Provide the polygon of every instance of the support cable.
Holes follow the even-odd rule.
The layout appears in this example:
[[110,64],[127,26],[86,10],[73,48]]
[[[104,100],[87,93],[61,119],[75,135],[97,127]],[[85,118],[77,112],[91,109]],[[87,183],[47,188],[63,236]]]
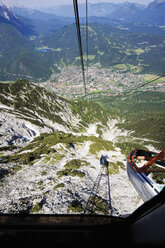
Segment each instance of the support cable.
[[128,91],[121,93],[124,94],[128,94],[132,92],[137,89],[142,88],[147,85],[156,81],[164,77],[165,77],[165,73],[161,75],[156,77],[155,79],[151,80],[136,87]]
[[108,190],[109,204],[109,214],[112,215],[113,215],[113,210],[111,200],[110,188],[110,184],[109,171],[108,166],[109,168],[109,163],[108,163],[107,167],[107,171],[108,185]]
[[88,56],[88,0],[86,0],[86,81],[88,85],[88,61],[89,63]]
[[[95,180],[92,188],[84,210],[84,214],[88,213],[89,214],[94,214],[96,210],[97,211],[105,211],[108,213],[109,211],[109,215],[113,215],[113,209],[111,199],[110,185],[109,170],[109,163],[110,162],[106,161],[106,164],[101,164],[101,167],[99,172]],[[103,178],[107,178],[107,194],[106,198],[108,199],[103,199],[103,197],[98,195],[100,186],[100,183]],[[97,203],[97,199],[100,199],[103,203],[101,207],[99,207]],[[103,170],[104,168],[102,166],[108,167],[106,169],[106,173],[103,173],[102,169]],[[106,206],[105,204],[106,202]]]
[[82,43],[81,36],[80,25],[79,16],[78,5],[77,0],[73,0],[74,9],[75,17],[76,25],[77,33],[78,41],[79,49],[80,57],[82,72],[84,86],[84,90],[85,96],[87,92],[86,87],[85,71],[84,66],[83,54]]

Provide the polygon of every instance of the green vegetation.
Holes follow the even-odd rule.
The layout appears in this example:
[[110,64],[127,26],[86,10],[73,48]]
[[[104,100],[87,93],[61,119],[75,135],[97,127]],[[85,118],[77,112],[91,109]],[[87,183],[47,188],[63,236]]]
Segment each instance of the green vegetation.
[[[42,40],[38,39],[38,43],[37,47],[42,48],[52,48],[43,53],[36,50],[36,40],[32,40],[22,35],[12,26],[4,23],[0,25],[0,31],[2,35],[1,48],[2,53],[0,57],[0,72],[1,80],[15,80],[20,75],[25,78],[31,77],[37,81],[41,78],[44,80],[48,78],[51,74],[51,68],[54,72],[58,71],[56,65],[63,65],[67,66],[73,64],[80,65],[79,56],[79,52],[77,43],[76,30],[74,25],[67,26],[56,32],[46,36]],[[89,28],[89,51],[90,53],[88,58],[90,64],[100,63],[104,67],[121,68],[122,64],[122,70],[146,73],[154,73],[156,74],[164,72],[164,61],[163,59],[165,55],[164,42],[164,37],[162,36],[145,34],[134,34],[116,29],[106,25],[96,24],[91,24]],[[85,44],[85,30],[82,26],[82,43]],[[86,60],[86,55],[84,55],[84,59]],[[6,59],[10,57],[10,60]]]
[[[56,131],[56,132],[50,134],[44,133],[37,137],[30,143],[25,147],[20,149],[14,154],[9,156],[3,157],[4,159],[0,162],[3,163],[12,162],[20,164],[25,164],[30,165],[34,164],[37,160],[42,158],[42,164],[46,163],[46,164],[50,165],[57,162],[65,156],[60,150],[56,151],[53,147],[57,144],[62,144],[69,149],[69,143],[73,143],[75,146],[80,145],[87,141],[92,141],[89,152],[96,155],[99,151],[104,150],[114,150],[113,144],[109,141],[103,140],[94,136],[75,136],[70,133],[65,133]],[[70,175],[75,176],[84,177],[85,173],[79,170],[83,166],[89,166],[90,164],[83,160],[73,159],[65,164],[64,169],[58,172],[57,175],[60,177],[65,175],[66,176]]]
[[94,143],[90,145],[90,150],[88,151],[92,154],[97,154],[99,151],[104,150],[109,151],[113,151],[114,149],[113,143],[109,141],[100,139],[101,138],[96,138],[95,140],[94,138],[92,139]]
[[[89,31],[89,65],[100,63],[102,67],[110,67],[115,69],[119,69],[130,72],[139,73],[153,73],[158,74],[164,72],[164,60],[165,55],[164,42],[165,37],[157,35],[140,33],[134,33],[128,32],[113,28],[111,26],[100,24],[90,24]],[[49,56],[49,60],[56,61],[56,64],[60,64],[64,63],[66,67],[67,66],[72,64],[80,66],[79,53],[75,26],[71,25],[60,30],[55,33],[51,34],[46,37],[41,41],[40,45],[47,46],[56,49],[61,47],[61,51],[57,54],[47,52],[44,56]],[[82,39],[82,44],[85,45],[85,29],[82,25],[81,29]],[[84,55],[84,60],[86,60],[86,55]]]
[[119,161],[115,162],[116,163],[112,162],[109,162],[108,171],[109,175],[116,174],[120,173],[119,172],[119,168],[125,169],[125,166],[123,162]]
[[122,72],[130,72],[135,74],[140,73],[142,69],[138,65],[134,65],[130,64],[126,63],[128,64],[117,64],[112,67],[113,70],[118,70]]
[[[165,172],[154,172],[153,174],[152,172],[152,177],[155,182],[159,184],[165,184]],[[155,164],[150,167],[152,169],[160,169],[160,167],[159,167]]]
[[99,124],[97,126],[97,133],[98,133],[100,138],[101,138],[103,133],[101,129],[103,128],[103,126]]
[[40,202],[36,202],[35,206],[30,210],[30,214],[32,214],[37,213],[41,210],[42,206]]
[[78,169],[83,166],[87,166],[90,164],[87,162],[82,160],[74,159],[72,160],[67,163],[66,163],[64,167],[68,168],[69,169]]
[[131,141],[120,141],[116,143],[116,147],[117,146],[121,149],[122,153],[123,153],[127,156],[129,153],[131,151],[135,149],[142,149],[147,150],[147,148],[143,145],[130,140]]
[[[110,116],[108,112],[102,108],[101,108],[99,104],[96,104],[92,102],[84,100],[75,100],[69,101],[62,98],[58,97],[53,93],[46,91],[45,89],[31,83],[24,79],[20,79],[13,83],[2,83],[0,90],[0,102],[5,105],[14,108],[15,115],[22,119],[29,121],[34,124],[41,127],[48,125],[42,121],[42,117],[50,120],[51,121],[56,122],[62,125],[67,126],[68,124],[64,122],[58,113],[63,111],[64,105],[67,108],[71,108],[73,114],[82,119],[79,126],[74,127],[71,126],[70,128],[77,132],[78,132],[88,126],[88,124],[101,121],[105,126]],[[59,100],[62,100],[63,104],[59,104]],[[7,111],[10,112],[10,110]]]
[[[95,59],[95,55],[88,55],[88,60],[94,60]],[[84,55],[83,58],[86,62],[87,59],[87,55]],[[80,60],[80,57],[75,57],[76,60]]]
[[59,184],[58,184],[54,186],[54,190],[58,189],[59,188],[64,188],[66,186],[62,183],[61,183]]
[[82,124],[87,126],[87,124],[93,123],[99,121],[106,125],[108,120],[110,117],[110,116],[109,112],[104,109],[105,108],[100,108],[99,104],[94,103],[90,101],[83,100],[77,99],[78,100],[71,101],[72,105],[73,114],[75,114],[80,115],[80,116],[82,120]]
[[57,175],[58,175],[60,179],[62,176],[73,176],[74,177],[75,176],[80,177],[84,177],[85,175],[85,173],[78,170],[69,169],[65,169],[63,170],[62,170],[58,172],[57,171]]
[[46,66],[46,61],[44,57],[39,52],[35,51],[35,41],[28,39],[28,37],[22,35],[14,26],[4,23],[0,23],[0,31],[1,35],[0,40],[0,51],[2,51],[0,58],[0,77],[2,81],[11,80],[16,80],[18,77],[29,78],[29,77],[35,79],[37,82],[41,78],[47,79],[51,74],[50,65],[48,60]]
[[17,148],[15,145],[9,145],[11,146],[6,146],[0,147],[0,151],[12,151]]
[[[18,79],[15,83],[3,84],[1,84],[0,93],[1,91],[0,100],[1,103],[11,107],[14,107],[15,113],[16,115],[22,119],[29,121],[34,124],[41,127],[43,127],[47,124],[43,124],[43,123],[39,117],[38,119],[38,115],[42,117],[46,118],[52,121],[65,125],[66,123],[62,120],[58,114],[59,111],[61,110],[59,105],[57,101],[57,97],[56,95],[45,90],[45,89],[31,83],[26,80],[22,79]],[[62,102],[67,103],[64,98]],[[8,98],[4,97],[6,96],[11,96]],[[12,100],[11,98],[12,95]]]
[[[150,144],[152,143],[156,148],[161,150],[165,145],[164,140],[165,142],[165,117],[164,113],[165,105],[165,92],[147,91],[138,91],[131,94],[126,94],[123,96],[113,96],[107,97],[100,99],[96,99],[95,101],[101,104],[102,107],[109,111],[112,116],[121,118],[125,121],[117,125],[120,128],[126,130],[134,131],[132,136],[143,139],[147,139],[151,140]],[[136,144],[126,143],[122,141],[123,145],[122,144],[118,144],[119,147],[126,152],[131,148],[136,148],[140,147],[140,144]],[[145,141],[144,144],[145,147]]]
[[74,159],[65,164],[65,169],[58,172],[57,173],[58,176],[60,177],[65,176],[69,176],[69,175],[73,176],[84,177],[85,175],[85,173],[78,170],[80,167],[84,166],[88,166],[89,164],[88,162],[81,160]]
[[95,196],[91,196],[88,201],[89,202],[88,207],[88,214],[98,214],[98,212],[106,215],[109,214],[109,202],[96,195]]
[[[24,36],[14,27],[8,24],[2,23],[0,25],[0,33],[2,34],[0,40],[0,74],[1,80],[16,80],[19,76],[27,79],[30,78],[36,81],[44,81],[49,78],[52,73],[56,73],[58,70],[58,66],[80,65],[79,52],[75,25],[66,26],[59,30],[43,36],[38,37],[38,39],[30,38]],[[102,67],[110,67],[116,69],[138,73],[152,73],[159,74],[164,72],[165,60],[164,62],[165,52],[164,46],[165,37],[158,34],[145,34],[142,29],[140,33],[133,33],[113,28],[109,25],[97,24],[90,24],[88,31],[89,31],[89,65],[100,63]],[[81,25],[82,43],[84,47],[86,43],[85,28]],[[84,60],[86,61],[87,57],[84,53]],[[43,53],[42,49],[46,49]],[[42,25],[38,23],[39,26]]]
[[157,76],[153,74],[145,74],[144,77],[144,82],[150,81],[155,80],[154,82],[153,83],[153,84],[157,83],[161,83],[165,82],[165,77],[161,77],[161,78],[156,80],[155,79]]
[[83,207],[81,202],[77,200],[74,200],[68,204],[68,211],[72,213],[81,213],[83,211]]

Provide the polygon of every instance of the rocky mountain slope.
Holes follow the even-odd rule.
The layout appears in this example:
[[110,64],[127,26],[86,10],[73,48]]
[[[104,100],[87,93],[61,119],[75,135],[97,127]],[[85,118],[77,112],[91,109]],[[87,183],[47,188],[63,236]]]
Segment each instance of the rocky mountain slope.
[[108,119],[108,112],[102,109],[94,104],[86,102],[86,104],[80,100],[73,101],[69,101],[57,96],[53,93],[49,92],[42,88],[25,80],[17,80],[17,82],[9,84],[1,83],[0,93],[1,109],[1,146],[8,145],[14,145],[20,144],[20,141],[25,142],[31,141],[34,137],[42,134],[40,133],[57,131],[70,132],[72,131],[77,132],[81,129],[83,130],[88,125],[86,124],[95,121],[99,121],[99,117],[101,120],[101,122],[105,124]]
[[[135,210],[142,202],[129,181],[127,175],[125,166],[126,162],[126,157],[123,151],[118,147],[117,142],[118,137],[126,137],[128,133],[117,128],[118,120],[111,120],[109,113],[96,104],[91,102],[78,100],[70,101],[61,98],[42,88],[23,80],[19,80],[13,84],[1,84],[0,93],[0,185],[0,213],[51,213],[55,214],[66,213],[103,214],[120,215],[125,216]],[[108,168],[100,164],[101,155],[108,156],[109,164]],[[110,188],[111,200],[109,202],[109,186]],[[112,207],[110,210],[110,203]]]
[[10,25],[14,27],[22,34],[27,36],[35,34],[32,28],[29,24],[24,22],[24,20],[17,17],[8,6],[5,5],[0,3],[0,24],[4,23]]

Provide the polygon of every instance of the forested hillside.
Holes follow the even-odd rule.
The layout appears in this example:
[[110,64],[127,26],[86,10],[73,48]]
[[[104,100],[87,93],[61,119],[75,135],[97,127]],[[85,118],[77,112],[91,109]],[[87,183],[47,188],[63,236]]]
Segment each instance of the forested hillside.
[[[91,24],[89,28],[89,62],[91,65],[96,63],[100,63],[104,67],[117,67],[117,65],[126,64],[130,65],[130,68],[137,66],[137,72],[146,73],[153,73],[158,74],[164,72],[164,61],[165,51],[164,47],[165,37],[163,36],[145,34],[131,33],[119,30],[119,29],[109,26],[101,24]],[[54,61],[58,64],[73,65],[79,65],[80,63],[76,32],[75,25],[70,26],[66,27],[57,32],[46,37],[36,45],[39,47],[44,47],[53,48],[52,51],[48,50],[44,55],[49,57],[50,60]],[[82,37],[82,41],[85,51],[86,38],[85,34],[86,30],[84,25],[81,28]]]
[[0,35],[1,33],[0,40],[0,81],[9,80],[14,80],[20,78],[27,78],[39,80],[39,78],[43,77],[47,78],[51,73],[50,66],[49,68],[50,63],[39,53],[35,49],[35,44],[31,41],[30,41],[28,37],[24,36],[14,27],[8,24],[0,23]]
[[[57,67],[61,66],[80,65],[80,60],[78,47],[76,30],[75,25],[70,25],[63,28],[44,37],[39,37],[34,39],[30,39],[24,36],[12,26],[4,23],[0,25],[0,31],[2,35],[0,38],[0,74],[1,80],[14,80],[20,77],[37,81],[43,81],[49,78],[52,73],[57,72]],[[165,36],[134,33],[126,32],[113,27],[101,24],[91,24],[89,27],[89,65],[99,64],[103,67],[109,68],[120,69],[123,65],[127,65],[127,71],[139,73],[150,73],[159,74],[164,72],[165,60],[164,62],[165,52]],[[81,27],[83,49],[85,50],[86,39],[85,32],[85,26]],[[84,51],[84,58],[86,61],[86,56]]]
[[117,96],[107,97],[96,100],[98,102],[103,106],[110,111],[113,116],[119,116],[125,121],[118,126],[125,129],[134,131],[132,135],[138,138],[144,138],[144,140],[149,139],[151,144],[155,147],[161,150],[165,145],[165,117],[164,113],[165,105],[165,92],[160,92],[143,91],[139,92],[135,92],[134,94],[115,97]]

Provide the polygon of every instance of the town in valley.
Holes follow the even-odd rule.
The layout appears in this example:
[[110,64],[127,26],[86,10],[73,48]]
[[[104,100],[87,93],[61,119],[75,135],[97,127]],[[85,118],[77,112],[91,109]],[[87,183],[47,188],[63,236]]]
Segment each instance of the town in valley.
[[[145,84],[147,85],[140,90],[146,90],[159,91],[165,91],[165,77],[155,81],[158,77],[157,75],[145,74],[146,75],[139,74],[135,74],[131,72],[124,72],[120,70],[115,70],[107,68],[103,68],[98,65],[94,65],[89,67],[85,72],[86,80],[87,98],[93,98],[103,96],[117,95],[132,91],[142,85],[153,80],[150,84]],[[69,99],[82,97],[84,94],[84,85],[81,68],[76,66],[70,66],[68,67],[63,67],[59,68],[59,72],[55,74],[52,74],[49,80],[45,82],[39,83],[44,87],[53,92]]]

